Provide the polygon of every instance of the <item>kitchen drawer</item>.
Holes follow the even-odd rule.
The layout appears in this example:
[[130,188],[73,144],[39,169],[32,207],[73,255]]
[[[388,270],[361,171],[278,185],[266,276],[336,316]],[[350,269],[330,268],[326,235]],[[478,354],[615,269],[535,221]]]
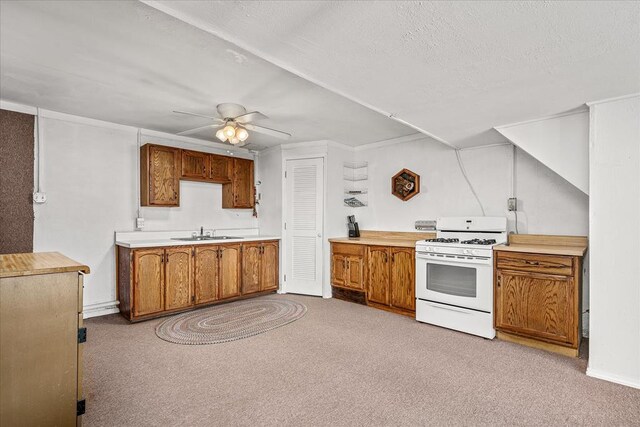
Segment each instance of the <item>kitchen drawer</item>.
[[348,255],[364,256],[365,246],[357,244],[352,244],[332,243],[331,245],[332,253],[336,253]]
[[562,256],[522,253],[498,251],[496,265],[497,269],[504,270],[524,271],[547,274],[571,276],[573,273],[572,269],[573,265],[573,258],[568,256]]

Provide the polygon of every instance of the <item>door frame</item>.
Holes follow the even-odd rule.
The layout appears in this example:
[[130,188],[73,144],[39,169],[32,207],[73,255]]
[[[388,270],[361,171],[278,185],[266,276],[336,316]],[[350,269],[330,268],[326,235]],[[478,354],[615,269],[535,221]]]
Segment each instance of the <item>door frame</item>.
[[328,240],[325,239],[326,223],[327,189],[327,152],[323,153],[302,155],[288,155],[283,152],[282,161],[282,222],[281,226],[282,244],[282,248],[280,281],[282,284],[278,292],[285,294],[287,293],[287,282],[285,278],[287,270],[287,252],[289,249],[287,242],[287,231],[284,224],[288,222],[287,213],[287,189],[285,175],[287,168],[287,161],[291,160],[322,159],[323,167],[323,193],[322,198],[323,204],[321,213],[322,215],[322,242],[320,279],[322,288],[322,298],[331,298],[331,289],[329,283],[325,283],[326,273],[329,263],[327,263],[327,254],[330,248]]

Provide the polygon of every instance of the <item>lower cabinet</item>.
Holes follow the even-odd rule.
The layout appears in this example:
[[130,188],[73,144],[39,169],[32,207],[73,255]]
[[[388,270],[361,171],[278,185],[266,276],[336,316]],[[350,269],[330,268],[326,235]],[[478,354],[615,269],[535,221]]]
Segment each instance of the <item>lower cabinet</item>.
[[240,250],[240,244],[229,244],[227,245],[195,247],[195,304],[204,304],[240,295],[240,269],[241,265]]
[[264,241],[266,242],[235,243],[212,245],[184,246],[160,248],[131,249],[117,246],[118,260],[117,265],[118,289],[121,313],[131,321],[150,319],[168,313],[183,311],[199,306],[240,298],[246,295],[259,295],[265,292],[277,290],[279,283],[278,267],[279,261],[279,241]]
[[390,276],[390,306],[396,308],[411,311],[415,311],[415,250],[410,248],[391,247],[390,250],[391,255]]
[[356,290],[364,290],[365,274],[365,246],[346,244],[332,244],[331,278],[332,282],[335,286],[339,286]]
[[167,248],[165,251],[165,291],[164,306],[165,310],[171,310],[184,308],[193,305],[195,298],[193,294],[193,249],[189,247],[179,247],[177,248]]
[[[580,341],[580,283],[581,257],[559,256],[497,252],[495,258],[494,293],[495,307],[494,322],[499,338],[517,337],[549,344],[547,349],[577,356]],[[559,345],[567,350],[558,349]]]
[[388,309],[406,314],[415,313],[415,248],[336,243],[332,243],[331,270],[331,280],[335,297],[349,300]]
[[244,295],[262,291],[277,290],[279,281],[279,245],[277,241],[249,243],[242,245],[242,294]]
[[220,282],[218,298],[222,300],[229,298],[236,297],[241,294],[241,244],[234,244],[232,245],[221,245],[219,248],[219,274]]
[[133,264],[134,284],[133,282],[133,299],[132,304],[134,316],[142,316],[160,312],[164,310],[164,278],[165,274],[164,265],[164,249],[150,249],[146,250],[138,250],[134,251]]
[[376,303],[384,305],[389,305],[389,279],[390,275],[389,254],[389,247],[369,246],[367,258],[368,271],[367,292],[367,300]]

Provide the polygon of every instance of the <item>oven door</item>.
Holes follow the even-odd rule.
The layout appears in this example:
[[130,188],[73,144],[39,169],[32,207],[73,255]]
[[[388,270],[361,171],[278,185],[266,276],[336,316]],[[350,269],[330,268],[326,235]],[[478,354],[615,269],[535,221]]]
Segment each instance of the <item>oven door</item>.
[[450,261],[433,254],[424,254],[416,253],[416,297],[419,299],[492,313],[493,309],[493,273],[491,260],[483,259],[473,259]]

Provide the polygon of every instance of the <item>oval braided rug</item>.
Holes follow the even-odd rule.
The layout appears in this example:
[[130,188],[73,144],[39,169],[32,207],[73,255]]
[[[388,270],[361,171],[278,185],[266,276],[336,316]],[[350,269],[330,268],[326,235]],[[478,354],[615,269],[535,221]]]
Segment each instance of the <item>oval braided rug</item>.
[[282,326],[292,322],[304,316],[307,310],[306,306],[300,303],[285,299],[258,298],[210,307],[174,316],[160,323],[156,328],[156,335],[163,340],[178,344],[192,345],[221,343],[250,337]]

